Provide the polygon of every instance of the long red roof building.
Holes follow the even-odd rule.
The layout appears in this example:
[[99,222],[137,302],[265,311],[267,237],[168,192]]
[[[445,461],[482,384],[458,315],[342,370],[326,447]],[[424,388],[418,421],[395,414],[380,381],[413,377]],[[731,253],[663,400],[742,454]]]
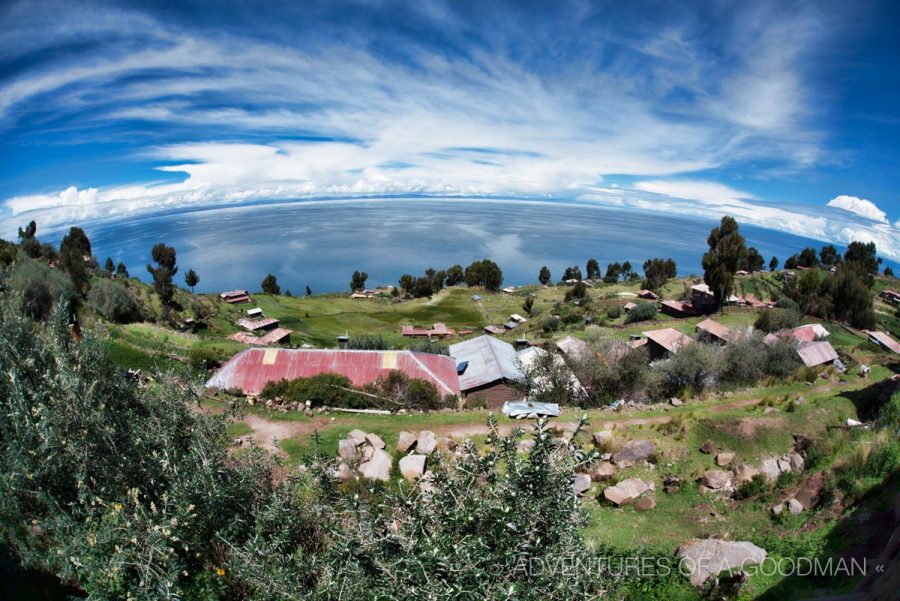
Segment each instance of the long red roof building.
[[390,351],[252,348],[239,352],[226,363],[209,379],[205,386],[222,390],[239,389],[246,394],[258,394],[268,382],[308,377],[326,373],[335,373],[345,376],[356,386],[363,386],[389,374],[393,370],[401,371],[411,378],[423,379],[433,383],[441,395],[459,394],[460,390],[455,360],[449,356],[407,351]]

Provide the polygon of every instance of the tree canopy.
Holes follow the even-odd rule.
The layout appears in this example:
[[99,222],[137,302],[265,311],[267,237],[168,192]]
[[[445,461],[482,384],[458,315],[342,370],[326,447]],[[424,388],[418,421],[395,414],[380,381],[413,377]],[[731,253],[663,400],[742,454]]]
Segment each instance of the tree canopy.
[[702,265],[704,269],[704,280],[713,292],[719,306],[732,293],[734,286],[734,274],[741,266],[747,253],[744,237],[740,234],[739,227],[735,219],[729,216],[723,216],[719,226],[712,229],[707,241],[710,249],[702,258]]

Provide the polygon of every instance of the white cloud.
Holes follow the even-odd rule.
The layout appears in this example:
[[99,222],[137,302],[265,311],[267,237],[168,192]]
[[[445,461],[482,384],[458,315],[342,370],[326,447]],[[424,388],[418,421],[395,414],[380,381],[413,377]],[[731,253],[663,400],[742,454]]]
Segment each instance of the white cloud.
[[827,204],[829,206],[843,209],[869,219],[883,223],[888,223],[887,214],[877,207],[872,201],[854,196],[844,195],[839,195],[832,199]]

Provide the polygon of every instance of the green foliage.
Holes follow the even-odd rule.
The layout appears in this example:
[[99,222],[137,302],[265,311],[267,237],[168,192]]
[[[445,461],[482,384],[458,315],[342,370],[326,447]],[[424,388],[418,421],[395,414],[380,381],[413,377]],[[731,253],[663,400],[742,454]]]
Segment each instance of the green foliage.
[[848,246],[844,256],[844,262],[855,263],[862,271],[870,277],[878,274],[878,267],[881,261],[877,256],[876,246],[874,242],[864,243],[857,241],[853,241]]
[[119,262],[116,267],[116,277],[128,278],[129,274],[126,266],[123,262]]
[[607,405],[614,401],[629,397],[644,387],[649,373],[648,363],[649,359],[646,349],[641,347],[636,349],[630,347],[619,341],[603,341],[597,353],[588,353],[571,361],[571,366],[579,381],[583,383],[587,391],[587,397],[578,404],[585,407],[597,407]]
[[115,265],[112,258],[108,256],[104,264],[104,270],[110,274],[112,274],[113,273],[115,269]]
[[45,320],[50,316],[52,308],[56,304],[67,306],[70,314],[74,312],[75,305],[77,301],[77,294],[70,280],[58,270],[50,268],[43,263],[26,258],[22,258],[15,263],[10,279],[11,289],[21,294],[21,308],[31,319]]
[[614,305],[607,310],[607,317],[611,319],[615,319],[619,318],[622,314],[622,307],[618,305]]
[[350,286],[352,291],[357,291],[365,289],[365,286],[368,276],[367,272],[354,271],[352,277]]
[[769,267],[770,271],[775,271],[779,265],[779,261],[777,257],[773,256],[770,261],[769,263]]
[[446,281],[445,279],[446,286],[455,286],[465,282],[465,275],[462,266],[457,264],[447,269],[446,274]]
[[[798,311],[791,309],[774,308],[761,311],[758,315],[754,323],[754,328],[762,332],[769,333],[796,327],[800,325],[802,318]],[[781,302],[777,303],[780,307]]]
[[199,283],[200,279],[199,275],[193,269],[189,269],[185,274],[185,278],[184,279],[185,283],[191,290],[193,292],[195,286]]
[[581,281],[577,281],[570,289],[566,291],[564,298],[565,302],[569,302],[576,299],[584,299],[587,295],[587,285]]
[[735,490],[734,498],[738,500],[742,500],[761,497],[770,491],[771,487],[763,474],[755,474],[751,479],[740,486]]
[[576,280],[581,281],[583,278],[581,270],[579,266],[572,266],[566,268],[563,275],[562,280],[564,282],[571,280]]
[[798,266],[810,268],[817,268],[819,264],[818,256],[816,250],[811,247],[805,247],[798,256]]
[[534,303],[535,298],[533,294],[529,294],[525,299],[522,306],[523,310],[530,316],[533,315]]
[[136,303],[124,284],[110,279],[99,279],[92,286],[87,297],[88,304],[100,315],[107,320],[119,323],[126,323],[140,319],[140,311]]
[[601,269],[599,264],[596,259],[592,258],[587,261],[586,268],[586,275],[587,279],[594,280],[600,279],[601,275]]
[[622,268],[621,264],[617,262],[613,262],[608,265],[606,273],[604,277],[604,282],[607,283],[612,284],[617,282],[622,272]]
[[0,267],[6,267],[12,264],[16,260],[17,250],[15,245],[5,240],[0,239]]
[[163,243],[158,243],[153,248],[151,252],[151,256],[153,260],[157,265],[155,268],[148,263],[147,268],[148,272],[152,275],[154,289],[159,297],[161,302],[164,306],[168,305],[174,299],[175,293],[175,287],[173,283],[173,277],[177,273],[178,269],[176,265],[176,252],[174,248],[168,246]]
[[197,370],[206,371],[218,368],[224,361],[227,357],[227,353],[222,350],[215,347],[203,346],[192,346],[188,353],[188,362],[191,367]]
[[480,286],[490,291],[496,291],[500,289],[503,281],[503,276],[500,267],[494,262],[488,259],[474,262],[467,267],[464,274],[466,284],[470,287]]
[[675,262],[671,259],[653,258],[644,262],[643,267],[645,278],[643,282],[644,287],[651,290],[658,290],[662,288],[669,279],[676,277],[677,271]]
[[91,245],[86,235],[82,229],[77,227],[72,227],[62,241],[60,245],[60,268],[68,274],[74,288],[79,294],[83,294],[86,288],[89,277],[85,263],[85,258],[91,256]]
[[276,276],[270,273],[265,276],[261,283],[261,289],[263,293],[267,294],[276,295],[280,294],[281,290],[277,280]]
[[637,306],[628,311],[626,315],[625,324],[656,319],[658,307],[657,303],[645,302],[637,303]]
[[369,335],[363,335],[361,336],[354,336],[350,337],[346,344],[346,348],[352,350],[388,350],[388,345],[384,339],[379,335],[375,336]]
[[704,270],[704,280],[713,292],[719,306],[731,294],[734,288],[734,275],[744,262],[747,254],[744,238],[739,231],[739,227],[735,219],[729,216],[723,216],[719,226],[712,229],[707,241],[710,249],[702,258],[702,263]]
[[542,266],[539,273],[539,282],[543,285],[547,285],[551,281],[552,277],[550,270],[547,266]]
[[344,376],[332,373],[325,373],[308,378],[300,378],[267,383],[261,392],[261,396],[268,399],[277,397],[281,397],[287,402],[294,402],[305,403],[308,399],[315,406],[327,406],[357,408],[371,407],[371,402],[363,396],[356,392],[350,380]]
[[714,385],[717,375],[721,372],[723,360],[718,348],[701,342],[695,342],[681,348],[679,352],[662,361],[655,364],[650,389],[651,397],[658,399],[667,399],[673,397],[680,397],[687,391],[698,393]]
[[743,264],[743,269],[752,273],[752,272],[761,271],[764,265],[764,260],[762,256],[755,247],[749,247],[747,251]]
[[822,264],[829,267],[835,265],[839,258],[836,248],[832,245],[829,244],[822,247],[819,255],[819,259]]
[[542,323],[542,328],[545,333],[551,333],[560,330],[561,321],[559,317],[551,315],[545,318]]

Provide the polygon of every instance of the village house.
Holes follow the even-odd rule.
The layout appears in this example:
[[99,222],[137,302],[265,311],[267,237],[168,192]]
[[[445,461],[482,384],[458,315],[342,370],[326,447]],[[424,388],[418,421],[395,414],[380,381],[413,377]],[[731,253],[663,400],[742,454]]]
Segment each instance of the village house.
[[660,303],[660,309],[663,313],[677,318],[681,318],[695,316],[701,314],[691,303],[675,300],[665,300]]
[[220,293],[220,298],[230,304],[236,304],[246,302],[250,302],[251,299],[249,293],[245,290],[232,290]]
[[571,360],[579,360],[589,356],[591,353],[591,349],[587,343],[570,335],[568,335],[556,341],[556,346],[557,350]]
[[376,351],[362,350],[253,348],[239,352],[221,367],[206,383],[208,389],[228,390],[239,389],[245,394],[259,394],[267,383],[288,379],[307,378],[326,373],[334,373],[347,377],[354,386],[360,387],[374,382],[379,378],[387,377],[392,370],[399,370],[411,378],[426,380],[434,384],[441,396],[456,395],[460,392],[455,360],[444,355],[403,351]]
[[699,339],[705,342],[719,344],[727,344],[734,339],[735,333],[725,326],[712,319],[706,319],[697,324],[696,328],[698,332]]
[[238,325],[251,332],[262,330],[266,330],[274,328],[278,325],[279,320],[274,318],[267,318],[255,319],[241,318],[236,323]]
[[502,406],[504,402],[521,399],[524,395],[515,385],[522,377],[515,349],[511,344],[487,335],[483,335],[478,337],[450,345],[449,352],[459,367],[459,388],[467,397],[469,403],[479,404],[483,402],[488,408],[495,409]]
[[792,329],[770,334],[764,338],[763,342],[770,345],[784,339],[793,339],[797,344],[797,352],[804,365],[812,367],[834,363],[839,358],[837,353],[830,343],[825,339],[831,334],[820,324],[809,324]]
[[658,300],[659,296],[651,290],[645,289],[641,289],[636,295],[640,298],[651,300]]
[[627,302],[624,306],[624,310],[627,312],[637,307],[638,305],[634,302]]
[[263,336],[257,337],[248,332],[236,332],[227,338],[250,345],[257,345],[268,346],[274,344],[286,344],[290,342],[290,337],[292,330],[284,328],[276,328],[267,332]]
[[259,318],[263,316],[263,312],[261,308],[257,307],[246,310],[246,315],[251,318]]
[[505,333],[505,329],[501,327],[492,325],[488,325],[483,328],[484,334],[496,335],[500,335]]
[[900,354],[900,344],[888,335],[887,333],[878,331],[867,331],[868,339],[879,346],[896,354]]
[[892,305],[896,305],[900,304],[900,293],[890,289],[887,289],[882,291],[879,295],[884,301]]
[[661,329],[642,332],[647,341],[646,344],[651,360],[663,359],[673,354],[677,354],[681,349],[693,342],[693,339],[679,331],[672,328]]
[[703,283],[691,286],[691,292],[690,303],[697,312],[701,313],[708,313],[714,311],[717,306],[715,296],[707,284]]
[[455,330],[449,328],[443,323],[434,323],[431,328],[421,328],[410,325],[401,326],[401,335],[405,337],[434,338],[444,338],[453,336],[456,334]]

